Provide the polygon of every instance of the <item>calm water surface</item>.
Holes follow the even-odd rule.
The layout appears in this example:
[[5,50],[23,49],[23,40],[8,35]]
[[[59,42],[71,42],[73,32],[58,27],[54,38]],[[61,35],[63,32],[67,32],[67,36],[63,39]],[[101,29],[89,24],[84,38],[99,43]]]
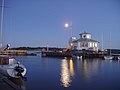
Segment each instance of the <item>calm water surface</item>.
[[27,79],[26,83],[25,81],[25,86],[26,90],[65,90],[120,90],[120,62],[117,61],[107,60],[93,59],[95,60],[89,59],[83,60],[69,59],[51,58],[42,58],[39,56],[17,56],[15,58],[25,65],[27,69],[27,75],[26,73]]

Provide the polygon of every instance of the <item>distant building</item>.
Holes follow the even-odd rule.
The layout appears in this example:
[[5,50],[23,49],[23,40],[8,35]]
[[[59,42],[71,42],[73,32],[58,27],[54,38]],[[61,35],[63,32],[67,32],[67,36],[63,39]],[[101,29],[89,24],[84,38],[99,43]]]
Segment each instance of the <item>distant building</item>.
[[72,50],[81,50],[86,49],[84,50],[98,51],[99,43],[98,41],[92,39],[92,37],[90,33],[89,33],[83,32],[85,33],[78,34],[80,35],[80,39],[78,39],[75,37],[71,37],[70,42],[69,40],[69,45],[70,45]]

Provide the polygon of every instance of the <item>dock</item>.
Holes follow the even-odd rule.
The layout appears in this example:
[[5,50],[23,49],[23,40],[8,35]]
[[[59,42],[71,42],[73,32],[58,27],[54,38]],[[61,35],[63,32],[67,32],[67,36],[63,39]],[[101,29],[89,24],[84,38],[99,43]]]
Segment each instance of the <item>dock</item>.
[[7,77],[0,73],[0,90],[24,90],[18,86],[14,83]]
[[62,58],[66,57],[79,56],[83,56],[85,58],[104,58],[102,57],[106,54],[105,52],[103,56],[103,53],[99,52],[94,52],[84,51],[78,52],[80,51],[74,51],[62,52],[58,52],[44,51],[46,52],[41,52],[41,56],[44,57],[64,57]]
[[33,54],[29,54],[28,55],[27,50],[2,50],[1,52],[0,50],[0,54],[7,55],[11,55],[22,56],[33,55],[31,56],[36,55],[36,54],[31,53]]
[[51,52],[47,51],[49,52],[46,51],[45,52],[41,52],[41,56],[44,57],[71,57],[72,55],[72,53],[68,52]]

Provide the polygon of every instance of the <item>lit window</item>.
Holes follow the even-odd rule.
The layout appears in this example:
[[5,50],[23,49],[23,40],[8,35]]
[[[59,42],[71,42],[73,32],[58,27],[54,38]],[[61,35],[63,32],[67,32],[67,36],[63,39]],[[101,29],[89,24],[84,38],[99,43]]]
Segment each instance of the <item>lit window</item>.
[[94,47],[94,43],[92,43],[92,47]]
[[87,38],[90,38],[89,34],[88,36],[87,34]]
[[89,43],[89,46],[92,47],[92,43]]
[[97,43],[95,43],[95,47],[97,47]]

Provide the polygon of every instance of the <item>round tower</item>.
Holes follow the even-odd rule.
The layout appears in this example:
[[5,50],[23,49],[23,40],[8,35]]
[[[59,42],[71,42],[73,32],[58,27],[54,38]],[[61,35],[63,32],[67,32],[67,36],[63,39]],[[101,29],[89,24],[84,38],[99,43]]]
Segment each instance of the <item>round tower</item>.
[[92,38],[90,33],[87,33],[86,32],[79,34],[80,36],[80,38],[87,39],[91,39]]

